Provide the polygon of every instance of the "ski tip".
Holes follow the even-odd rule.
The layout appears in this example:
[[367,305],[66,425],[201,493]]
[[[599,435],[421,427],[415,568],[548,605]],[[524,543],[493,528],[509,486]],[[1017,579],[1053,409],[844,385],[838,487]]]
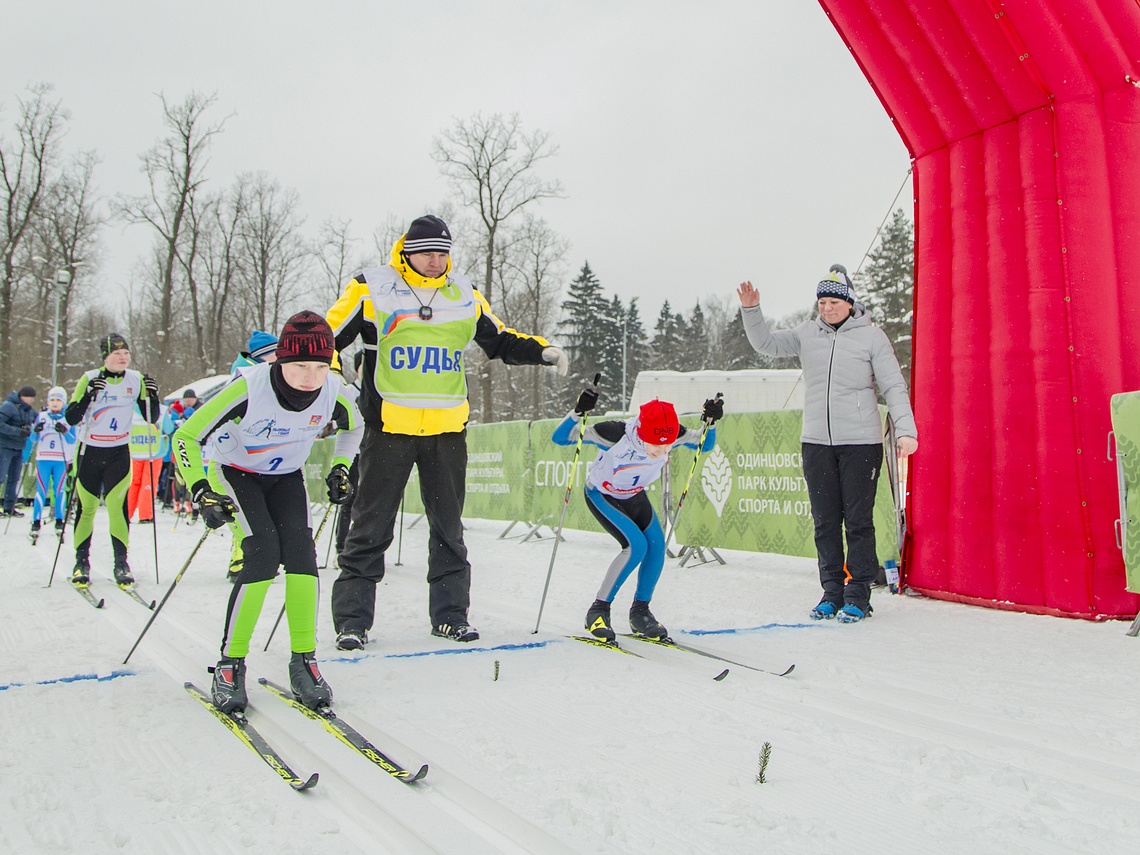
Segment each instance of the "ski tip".
[[104,607],[105,600],[101,598],[95,606],[96,608],[101,609]]
[[793,662],[786,670],[782,672],[779,676],[785,676],[789,675],[793,672],[796,666]]
[[314,772],[307,780],[298,784],[292,783],[290,784],[296,791],[301,792],[308,790],[316,786],[319,779],[319,773]]
[[716,681],[721,681],[725,679],[729,673],[729,669],[725,668],[723,671],[713,678],[715,682]]
[[195,688],[194,684],[190,681],[184,681],[184,688],[186,689],[190,689]]
[[268,682],[267,678],[263,677],[259,677],[258,676],[257,681],[260,685],[266,685]]
[[152,600],[149,605],[148,609],[153,611],[155,609],[157,602],[157,600]]
[[408,780],[408,783],[413,783],[422,779],[428,774],[429,768],[428,764],[423,764],[416,774]]

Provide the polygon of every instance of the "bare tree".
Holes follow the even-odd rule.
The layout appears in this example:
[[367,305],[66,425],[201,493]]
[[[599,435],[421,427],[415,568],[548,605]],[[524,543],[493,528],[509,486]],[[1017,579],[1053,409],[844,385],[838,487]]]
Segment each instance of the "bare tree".
[[246,206],[240,226],[240,236],[244,282],[243,293],[252,311],[251,319],[260,329],[277,331],[289,314],[292,302],[303,295],[303,282],[312,255],[300,232],[304,220],[298,212],[299,198],[295,190],[286,190],[262,172],[247,178]]
[[205,246],[200,256],[203,272],[204,302],[202,313],[206,320],[205,353],[208,366],[221,373],[227,360],[226,354],[239,350],[245,339],[245,318],[237,315],[238,290],[244,273],[240,248],[242,224],[246,214],[247,176],[239,176],[225,196],[212,202],[209,221],[203,228]]
[[192,92],[180,104],[172,105],[160,94],[167,135],[142,156],[142,169],[149,183],[148,196],[118,199],[117,212],[129,223],[150,225],[158,234],[157,285],[160,291],[160,307],[156,320],[160,345],[157,357],[164,367],[171,364],[176,289],[180,272],[186,269],[185,260],[179,256],[195,245],[192,229],[193,219],[191,212],[195,197],[204,181],[211,139],[222,130],[225,121],[207,125],[204,114],[215,102],[217,96]]
[[[92,283],[99,267],[101,251],[98,236],[106,221],[98,210],[99,201],[94,184],[94,170],[99,160],[93,152],[85,152],[73,158],[51,185],[43,201],[41,213],[37,218],[33,240],[28,245],[29,257],[43,259],[41,263],[53,280],[51,292],[36,299],[35,305],[42,311],[48,306],[52,306],[53,326],[50,340],[45,337],[42,353],[43,365],[47,366],[53,348],[61,377],[75,379],[79,372],[69,363],[70,327],[75,314],[76,296]],[[66,283],[55,282],[55,273],[65,269],[68,274]],[[56,308],[58,311],[58,330],[54,328]],[[45,380],[51,375],[41,372],[41,378]]]
[[68,115],[59,102],[50,99],[51,87],[43,83],[31,88],[27,99],[17,99],[19,114],[15,127],[17,140],[10,144],[0,137],[0,205],[3,209],[3,218],[0,224],[0,381],[7,385],[14,382],[12,367],[14,310],[22,273],[17,270],[16,257],[23,241],[27,238],[49,184],[57,155],[59,138]]
[[317,265],[323,276],[325,287],[319,296],[323,304],[331,306],[336,302],[348,277],[354,270],[359,269],[359,259],[351,258],[354,252],[353,247],[357,242],[350,234],[350,220],[325,220],[320,229],[315,254]]
[[[556,233],[542,220],[526,214],[521,227],[512,234],[504,266],[503,306],[510,319],[510,324],[533,334],[545,334],[556,325],[560,302],[561,283],[565,278],[565,260],[568,250],[568,242]],[[546,407],[549,390],[548,371],[510,372],[512,385],[516,385],[520,394],[511,394],[510,399],[520,405],[508,417],[541,418],[549,414]]]
[[[483,267],[480,289],[488,300],[492,299],[495,279],[496,245],[502,225],[525,207],[544,198],[562,197],[561,183],[544,181],[535,173],[540,164],[557,153],[557,147],[550,142],[550,133],[540,131],[525,135],[517,113],[507,117],[497,114],[486,117],[478,113],[433,137],[432,156],[467,206],[477,212],[482,228],[481,236]],[[491,372],[482,372],[482,412],[493,413],[493,382]]]

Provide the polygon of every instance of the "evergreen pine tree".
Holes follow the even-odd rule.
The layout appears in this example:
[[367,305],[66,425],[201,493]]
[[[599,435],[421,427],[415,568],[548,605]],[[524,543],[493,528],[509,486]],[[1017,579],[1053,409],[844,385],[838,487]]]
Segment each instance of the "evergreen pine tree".
[[914,261],[913,226],[901,207],[894,214],[882,233],[880,241],[870,255],[870,260],[864,272],[860,275],[856,290],[868,308],[874,321],[885,333],[892,344],[904,376],[910,381],[913,309]]
[[621,405],[621,409],[628,409],[630,396],[639,373],[648,367],[650,355],[649,340],[641,317],[637,297],[631,299],[626,312],[626,346],[625,395]]
[[562,398],[572,401],[581,389],[592,383],[596,373],[602,372],[608,380],[611,367],[606,364],[606,337],[612,337],[612,324],[606,321],[610,306],[603,293],[602,285],[586,261],[575,280],[570,284],[569,297],[562,303],[563,319],[560,326],[570,364],[570,375],[564,380]]
[[722,335],[720,351],[718,355],[721,364],[727,370],[738,370],[759,368],[761,360],[765,358],[758,354],[748,341],[744,328],[742,316],[739,310],[732,315]]
[[622,367],[622,343],[625,318],[625,309],[620,298],[616,294],[597,318],[598,340],[597,371],[603,373],[606,407],[618,407],[621,393]]
[[691,371],[703,370],[709,367],[709,336],[703,309],[698,301],[691,313],[686,336],[683,343],[682,350],[684,362],[682,370]]

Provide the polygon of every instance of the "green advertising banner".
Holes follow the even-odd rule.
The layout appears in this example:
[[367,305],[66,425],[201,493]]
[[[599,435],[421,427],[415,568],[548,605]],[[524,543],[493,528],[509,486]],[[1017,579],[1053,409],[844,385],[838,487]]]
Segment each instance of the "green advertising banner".
[[[699,459],[678,524],[676,542],[686,545],[720,547],[807,557],[815,557],[810,501],[803,474],[800,438],[802,414],[798,409],[726,416],[717,423],[717,446]],[[880,477],[875,512],[875,521],[879,560],[899,559],[894,506],[887,477]],[[691,454],[675,454],[670,466],[675,495],[679,497],[694,463]]]
[[552,528],[557,528],[565,499],[568,479],[573,471],[573,486],[565,519],[565,528],[600,532],[602,529],[587,507],[582,491],[586,473],[598,450],[595,446],[584,444],[575,467],[574,462],[575,446],[557,446],[551,439],[554,429],[563,419],[546,419],[530,423],[531,468],[530,476],[531,502],[527,522],[542,523]]
[[1111,418],[1115,439],[1121,512],[1117,541],[1122,545],[1126,579],[1126,590],[1140,594],[1140,391],[1113,395],[1110,402]]
[[483,519],[512,521],[527,519],[531,495],[529,422],[515,421],[471,426],[468,430],[467,443],[468,451],[464,516]]

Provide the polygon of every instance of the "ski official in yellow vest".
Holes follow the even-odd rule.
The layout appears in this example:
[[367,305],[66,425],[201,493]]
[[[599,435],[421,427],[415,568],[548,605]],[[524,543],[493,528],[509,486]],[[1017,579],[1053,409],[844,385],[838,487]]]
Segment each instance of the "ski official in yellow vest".
[[463,351],[473,340],[488,356],[512,365],[553,365],[563,377],[569,368],[564,352],[541,337],[521,334],[503,325],[465,275],[453,271],[450,256],[452,236],[444,220],[431,215],[417,218],[392,248],[389,264],[357,272],[327,315],[339,351],[360,339],[364,347],[358,406],[366,427],[359,457],[360,477],[348,537],[339,558],[340,573],[332,590],[332,611],[340,650],[360,649],[374,621],[376,584],[384,577],[384,553],[392,541],[397,512],[413,464],[418,468],[424,505],[430,528],[428,574],[431,633],[457,641],[473,641],[480,637],[468,619],[471,574],[460,520],[465,495],[467,396]]

